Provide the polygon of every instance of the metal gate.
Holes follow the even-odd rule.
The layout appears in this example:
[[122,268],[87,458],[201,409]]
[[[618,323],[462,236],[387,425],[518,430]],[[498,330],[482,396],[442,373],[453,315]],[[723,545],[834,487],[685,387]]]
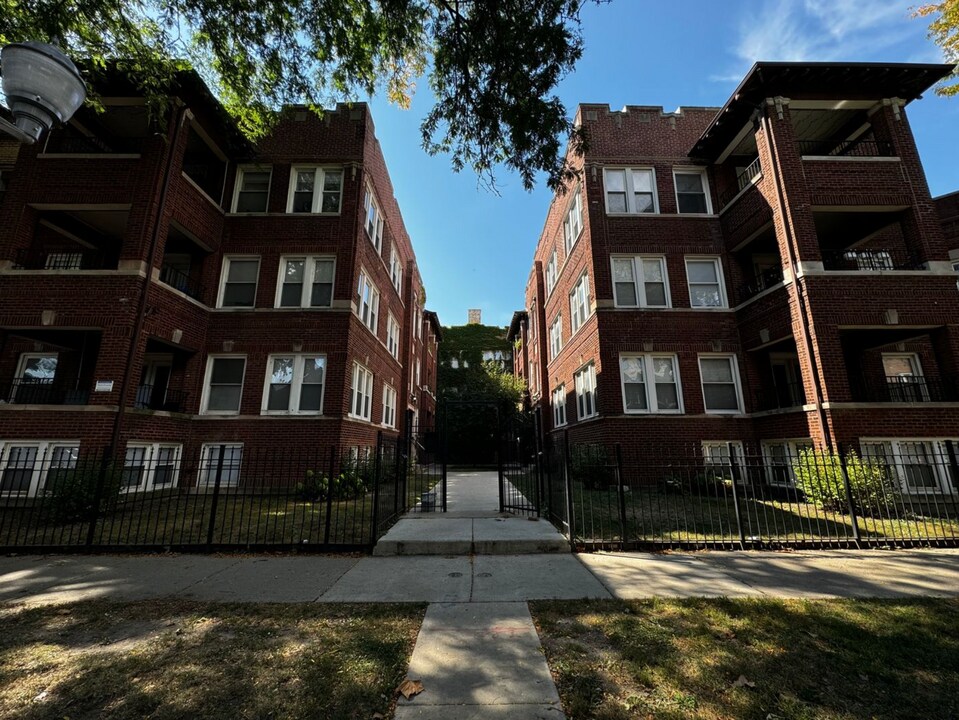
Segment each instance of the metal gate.
[[508,413],[501,421],[498,461],[500,512],[539,516],[542,504],[544,477],[544,455],[539,432],[539,415],[534,410],[520,413]]

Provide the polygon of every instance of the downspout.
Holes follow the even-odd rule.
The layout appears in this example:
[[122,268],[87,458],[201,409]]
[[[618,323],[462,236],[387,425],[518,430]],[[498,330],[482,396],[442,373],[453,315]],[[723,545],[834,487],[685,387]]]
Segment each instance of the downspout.
[[181,104],[174,115],[171,141],[164,171],[160,196],[148,254],[146,277],[142,287],[138,303],[137,314],[120,388],[119,404],[111,437],[110,454],[114,454],[119,444],[126,408],[130,379],[132,375],[138,341],[144,326],[147,308],[147,302],[152,279],[152,275],[159,243],[162,220],[171,181],[174,156],[187,110],[185,105]]
[[[802,340],[811,363],[815,394],[814,402],[824,438],[830,450],[836,448],[823,406],[823,396],[821,379],[817,362],[818,355],[815,351],[808,332],[808,311],[806,305],[805,281],[798,271],[798,263],[795,255],[794,238],[790,224],[784,216],[783,228],[786,235],[788,258],[792,274],[800,316]],[[771,176],[781,210],[785,214],[786,204],[780,181],[780,167],[778,161],[778,148],[775,136],[771,131],[766,113],[764,112],[761,119],[762,125],[771,146],[770,158],[773,166]]]

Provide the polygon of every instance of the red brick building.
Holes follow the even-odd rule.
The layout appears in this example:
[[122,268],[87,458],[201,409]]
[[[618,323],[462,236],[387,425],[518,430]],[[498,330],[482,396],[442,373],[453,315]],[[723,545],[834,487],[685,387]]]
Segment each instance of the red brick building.
[[41,461],[67,463],[85,448],[113,447],[115,456],[149,471],[164,462],[200,462],[199,478],[179,478],[179,484],[203,483],[203,465],[224,445],[228,460],[240,464],[244,450],[260,448],[369,448],[380,433],[402,433],[409,416],[433,412],[439,321],[424,309],[426,293],[366,105],[340,105],[320,118],[303,108],[287,108],[275,130],[254,148],[248,144],[196,75],[182,74],[171,111],[160,126],[151,121],[142,99],[120,81],[100,89],[106,110],[98,115],[86,110],[32,148],[0,141],[0,448],[4,492],[33,493],[43,484]]
[[916,491],[957,491],[943,458],[959,435],[959,294],[952,262],[959,262],[956,195],[931,200],[905,108],[952,68],[941,65],[757,63],[722,108],[684,108],[668,113],[659,107],[579,105],[576,120],[588,133],[589,151],[573,160],[581,171],[580,182],[552,200],[526,288],[526,313],[515,316],[510,338],[518,341],[516,370],[528,376],[531,398],[553,432],[567,430],[574,442],[620,441],[625,447],[655,447],[662,453],[699,446],[707,457],[726,453],[727,442],[763,453],[771,465],[782,464],[804,446],[851,446],[904,465],[908,482]]

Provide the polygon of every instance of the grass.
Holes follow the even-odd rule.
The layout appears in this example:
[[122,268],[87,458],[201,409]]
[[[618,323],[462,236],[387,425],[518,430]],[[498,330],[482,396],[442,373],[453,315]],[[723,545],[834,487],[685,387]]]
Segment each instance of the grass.
[[350,720],[392,715],[394,689],[403,678],[424,611],[424,605],[239,605],[163,601],[138,603],[98,602],[43,608],[7,607],[0,610],[4,631],[0,635],[0,719],[36,720],[50,718],[129,720],[144,718],[315,718]]
[[549,601],[530,604],[568,720],[716,720],[720,719],[793,720],[926,719],[959,717],[959,599],[818,601],[699,599],[668,601]]

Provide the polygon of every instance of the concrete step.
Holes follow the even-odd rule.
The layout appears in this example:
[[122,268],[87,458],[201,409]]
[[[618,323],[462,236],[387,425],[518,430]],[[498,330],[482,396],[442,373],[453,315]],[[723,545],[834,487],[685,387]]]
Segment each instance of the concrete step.
[[420,517],[407,517],[400,520],[375,546],[373,554],[377,556],[420,555],[467,555],[471,554],[502,555],[557,553],[569,553],[569,542],[546,520],[515,517],[466,517],[454,518],[431,515]]

